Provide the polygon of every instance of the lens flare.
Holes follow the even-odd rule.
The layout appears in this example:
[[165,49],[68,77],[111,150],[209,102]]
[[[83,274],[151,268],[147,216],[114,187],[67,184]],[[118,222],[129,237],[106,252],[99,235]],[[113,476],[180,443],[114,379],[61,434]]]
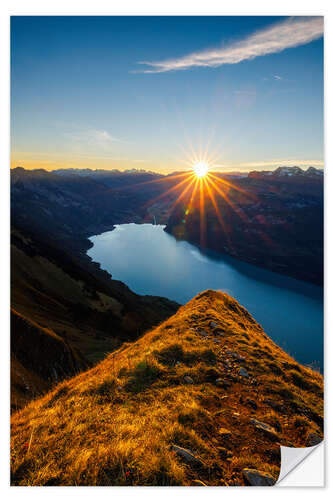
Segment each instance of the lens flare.
[[[206,152],[201,150],[197,153],[191,148],[192,155],[185,154],[186,160],[182,161],[185,165],[184,171],[163,176],[157,179],[141,182],[120,188],[109,188],[114,190],[125,189],[135,189],[139,186],[150,184],[165,184],[165,188],[147,201],[142,206],[148,213],[150,208],[158,203],[163,205],[164,216],[168,218],[176,212],[181,216],[176,232],[183,237],[186,226],[195,223],[200,225],[200,243],[201,247],[206,247],[208,216],[214,227],[214,231],[222,231],[229,247],[233,249],[232,234],[225,220],[230,210],[234,213],[245,223],[249,222],[248,216],[241,206],[244,204],[257,203],[257,196],[245,190],[240,182],[228,180],[228,176],[213,169],[219,162]],[[272,244],[262,229],[262,233],[258,234],[264,244]],[[215,211],[216,217],[216,223],[211,216]]]
[[197,177],[202,178],[207,174],[208,170],[208,164],[204,162],[197,162],[193,167],[193,169]]

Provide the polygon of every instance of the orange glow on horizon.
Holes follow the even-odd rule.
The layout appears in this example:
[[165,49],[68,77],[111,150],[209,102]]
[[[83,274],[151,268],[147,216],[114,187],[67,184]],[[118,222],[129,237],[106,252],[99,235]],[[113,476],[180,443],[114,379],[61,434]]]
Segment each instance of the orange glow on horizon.
[[[237,215],[243,223],[248,224],[249,220],[247,215],[242,208],[242,204],[246,205],[257,202],[257,197],[240,186],[215,172],[208,170],[202,175],[198,175],[193,168],[189,171],[184,173],[177,173],[161,178],[132,185],[131,188],[136,188],[142,185],[158,183],[168,183],[167,189],[160,194],[144,204],[143,208],[151,207],[156,203],[160,203],[165,204],[166,213],[169,217],[177,207],[182,211],[184,217],[180,219],[175,235],[182,238],[186,233],[186,225],[188,217],[193,211],[197,211],[198,215],[198,223],[200,227],[200,246],[205,247],[207,243],[207,216],[209,212],[209,205],[211,206],[216,215],[218,225],[225,236],[228,246],[232,248],[230,224],[225,217],[225,209],[227,208]],[[258,237],[266,244],[271,244],[266,236],[263,227],[262,232],[258,233]],[[204,173],[200,170],[200,174]]]
[[[161,174],[163,176],[156,179],[140,182],[120,187],[110,188],[110,190],[124,190],[140,188],[140,186],[167,183],[165,190],[145,203],[142,208],[148,208],[159,202],[165,205],[165,214],[169,216],[175,209],[179,208],[181,201],[184,207],[184,214],[181,223],[183,227],[182,232],[186,231],[186,222],[190,214],[194,211],[198,211],[198,223],[200,227],[200,243],[201,247],[206,247],[207,219],[210,204],[215,214],[217,222],[226,238],[228,245],[232,248],[231,231],[226,219],[225,208],[231,209],[245,224],[249,223],[248,216],[242,208],[242,204],[256,203],[257,198],[254,194],[250,193],[219,171],[213,170],[210,166],[215,164],[205,155],[199,157],[195,156],[187,162],[187,167],[183,171],[175,169],[170,174],[170,171],[154,169],[150,170],[145,164],[140,167],[131,165],[122,166],[98,165],[56,164],[40,161],[32,163],[25,161],[16,161],[15,155],[12,155],[11,168],[21,166],[27,170],[43,169],[49,171],[60,169],[67,169],[116,170],[121,172],[131,170],[147,170]],[[262,230],[258,235],[266,245],[271,243],[265,232],[265,220],[262,224]]]

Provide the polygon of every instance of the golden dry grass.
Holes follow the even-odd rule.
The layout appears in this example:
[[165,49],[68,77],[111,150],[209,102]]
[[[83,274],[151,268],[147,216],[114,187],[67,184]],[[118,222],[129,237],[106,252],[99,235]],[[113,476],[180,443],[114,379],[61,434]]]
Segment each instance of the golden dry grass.
[[[132,344],[127,344],[90,370],[62,383],[45,396],[32,402],[12,416],[11,455],[12,484],[19,485],[192,485],[197,478],[208,485],[244,484],[242,469],[249,467],[268,472],[277,480],[280,464],[279,446],[305,446],[310,432],[322,437],[323,407],[323,380],[320,374],[299,364],[271,341],[246,310],[228,295],[207,290],[197,296],[168,320]],[[201,461],[195,464],[188,464],[172,450],[173,444],[188,449]],[[269,424],[274,430],[274,436],[256,430],[251,418]],[[239,373],[240,367],[246,368],[249,377],[242,377]],[[191,377],[193,383],[186,383],[185,377]]]

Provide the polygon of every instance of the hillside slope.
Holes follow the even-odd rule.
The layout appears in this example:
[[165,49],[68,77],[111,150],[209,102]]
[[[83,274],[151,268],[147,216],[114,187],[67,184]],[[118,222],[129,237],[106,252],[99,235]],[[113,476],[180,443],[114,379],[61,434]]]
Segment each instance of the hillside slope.
[[24,405],[33,397],[42,393],[64,378],[68,378],[89,367],[89,365],[76,349],[71,347],[68,342],[49,329],[44,328],[21,315],[12,309],[11,314],[11,393],[12,409],[16,409]]
[[212,188],[213,198],[205,196],[204,213],[201,207],[200,195],[189,203],[184,196],[168,220],[165,230],[176,237],[219,253],[225,253],[244,261],[286,275],[322,286],[323,282],[323,176],[321,171],[315,169],[304,171],[295,167],[286,169],[278,168],[273,172],[250,173],[247,178],[232,179],[230,183],[221,176],[212,174],[212,181],[208,181],[208,186],[216,186]]
[[[51,247],[47,236],[17,229],[12,227],[11,261],[11,307],[28,322],[36,324],[39,329],[53,332],[61,344],[77,354],[81,361],[74,371],[69,372],[65,366],[57,370],[58,381],[66,375],[72,375],[77,372],[79,366],[86,368],[104,358],[106,354],[118,348],[123,341],[135,339],[146,330],[166,319],[178,309],[178,304],[165,298],[149,296],[140,296],[134,293],[123,283],[113,280],[108,273],[102,271],[85,256],[81,257],[80,253],[61,247],[61,242],[53,241]],[[44,375],[49,371],[49,358],[45,356],[43,345],[38,343],[46,337],[34,336],[34,366],[39,366],[40,370],[39,377],[44,380],[42,384],[25,384],[25,394],[23,399],[18,394],[14,386],[11,394],[13,407],[16,408],[39,393],[45,386],[49,387],[50,379]],[[15,357],[17,349],[24,344],[27,354],[31,348],[28,329],[22,329],[16,320],[11,325],[13,362],[12,367],[12,381],[22,380],[22,368],[31,373],[31,363],[26,364],[28,360],[27,356],[20,356],[20,369]],[[66,361],[60,357],[56,360],[57,349],[53,354],[53,361],[60,365]],[[20,343],[15,342],[20,334]]]
[[12,485],[198,485],[273,484],[278,477],[280,464],[279,446],[308,446],[322,440],[323,414],[323,380],[320,374],[300,365],[269,339],[260,326],[236,300],[221,292],[207,291],[200,294],[178,310],[176,314],[132,344],[126,344],[92,369],[58,385],[54,390],[13,415],[11,441]]
[[299,279],[322,285],[323,281],[323,171],[311,167],[305,171],[297,167],[281,167],[272,172],[252,172],[246,177],[227,176],[213,171],[208,186],[213,181],[215,202],[207,191],[204,201],[204,213],[201,209],[201,199],[198,193],[192,198],[192,189],[186,189],[191,181],[183,177],[185,173],[163,176],[151,173],[124,173],[112,171],[81,171],[77,170],[47,172],[43,170],[26,170],[19,167],[11,170],[11,204],[12,224],[21,229],[47,235],[51,244],[60,244],[72,250],[82,252],[89,248],[88,236],[110,230],[117,224],[132,222],[139,223],[156,221],[167,225],[166,231],[178,238],[217,252],[229,254],[241,260]]

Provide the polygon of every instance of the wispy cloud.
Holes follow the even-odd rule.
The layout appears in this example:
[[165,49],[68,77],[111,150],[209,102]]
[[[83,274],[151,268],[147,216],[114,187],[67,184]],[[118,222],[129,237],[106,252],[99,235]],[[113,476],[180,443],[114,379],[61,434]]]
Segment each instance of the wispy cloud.
[[82,130],[76,130],[69,132],[63,134],[66,140],[65,145],[66,149],[72,151],[70,152],[78,154],[91,153],[105,154],[114,153],[115,145],[123,142],[122,140],[112,135],[108,131],[101,129],[86,129]]
[[282,79],[284,78],[279,75],[273,75],[273,77],[274,79],[279,81],[284,80]]
[[121,140],[115,137],[110,135],[110,133],[105,130],[88,129],[90,130],[85,130],[76,132],[66,133],[65,136],[69,139],[75,142],[88,144],[93,145],[98,145],[102,147],[106,147],[115,142],[121,142]]
[[166,72],[174,70],[186,70],[195,67],[217,67],[226,64],[236,64],[242,61],[253,59],[257,57],[280,52],[286,49],[295,47],[306,44],[316,39],[320,38],[323,34],[323,17],[293,17],[281,22],[277,23],[265,29],[256,32],[250,36],[244,39],[222,47],[189,54],[180,58],[161,61],[142,61],[138,63],[150,67],[141,71],[145,73],[157,73]]

